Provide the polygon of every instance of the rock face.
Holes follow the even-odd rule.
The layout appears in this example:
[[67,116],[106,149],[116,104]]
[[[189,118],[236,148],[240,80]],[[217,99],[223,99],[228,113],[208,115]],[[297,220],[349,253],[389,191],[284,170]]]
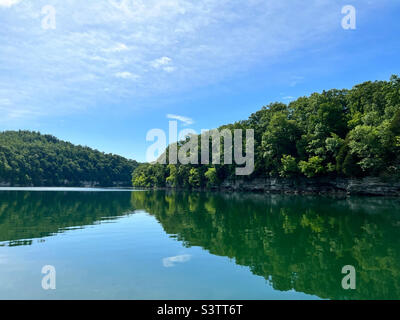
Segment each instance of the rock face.
[[299,178],[295,179],[271,178],[248,180],[243,179],[227,180],[222,183],[220,188],[223,190],[240,191],[248,191],[272,193],[291,193],[314,194],[337,193],[357,195],[394,196],[400,196],[400,181],[385,181],[379,178],[369,178],[360,179],[338,178],[317,178],[313,179]]

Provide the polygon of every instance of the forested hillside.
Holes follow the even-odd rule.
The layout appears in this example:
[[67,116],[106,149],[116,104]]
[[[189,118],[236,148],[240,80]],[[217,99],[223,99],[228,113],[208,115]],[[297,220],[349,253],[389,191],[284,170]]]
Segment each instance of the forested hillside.
[[37,132],[23,131],[0,132],[0,183],[8,183],[12,185],[55,186],[80,186],[84,181],[102,186],[111,186],[115,183],[122,185],[130,185],[131,173],[138,165],[136,161],[126,159],[117,155],[103,153],[88,147],[74,145],[60,140],[50,135],[43,135]]
[[[219,129],[255,129],[255,170],[249,178],[264,177],[281,177],[292,178],[301,177],[312,178],[321,176],[344,177],[356,177],[375,176],[400,178],[400,78],[393,75],[389,81],[366,82],[358,85],[349,90],[345,89],[341,90],[334,89],[320,93],[314,93],[308,97],[302,97],[288,104],[280,103],[272,103],[253,114],[246,120],[220,127]],[[142,164],[133,173],[133,186],[156,187],[170,186],[175,187],[195,187],[216,186],[224,180],[235,177],[235,165],[179,165]]]

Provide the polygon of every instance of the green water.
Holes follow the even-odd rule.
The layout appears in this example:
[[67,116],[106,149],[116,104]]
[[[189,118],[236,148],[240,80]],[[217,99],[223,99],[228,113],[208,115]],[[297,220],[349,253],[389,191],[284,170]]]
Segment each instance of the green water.
[[[84,190],[78,189],[66,190],[60,189],[0,190],[0,299],[320,299],[400,299],[400,200],[384,198],[344,198],[274,195],[190,193],[178,192]],[[41,283],[44,276],[41,272],[43,265],[52,265],[56,270],[56,290],[43,290]],[[344,276],[341,272],[344,265],[353,265],[356,271],[356,290],[343,290],[341,283]]]

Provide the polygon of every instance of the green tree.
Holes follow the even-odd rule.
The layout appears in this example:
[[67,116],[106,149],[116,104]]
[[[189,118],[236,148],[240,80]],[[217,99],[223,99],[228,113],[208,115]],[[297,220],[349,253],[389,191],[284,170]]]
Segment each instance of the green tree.
[[216,186],[219,184],[219,181],[216,169],[217,168],[211,167],[205,172],[205,177],[207,181],[207,186],[211,187]]
[[179,182],[178,179],[178,173],[177,166],[172,164],[171,163],[168,167],[169,174],[166,180],[167,185],[171,187],[177,187]]
[[191,168],[189,174],[189,183],[191,187],[196,188],[200,187],[201,185],[201,178],[199,170],[196,168]]
[[267,130],[263,135],[262,143],[263,155],[266,161],[266,169],[273,172],[278,172],[278,168],[280,167],[280,161],[283,155],[289,155],[296,156],[297,152],[296,145],[296,141],[301,137],[301,133],[294,120],[289,120],[286,114],[282,113],[278,113],[273,116],[267,128]]
[[308,161],[300,161],[299,163],[299,167],[301,171],[306,177],[311,178],[324,172],[324,168],[322,164],[323,161],[324,160],[317,156],[313,156],[315,157],[311,157]]
[[385,165],[385,159],[384,155],[387,150],[385,150],[385,145],[383,141],[385,133],[382,126],[378,127],[368,126],[364,125],[360,125],[353,129],[350,133],[350,139],[349,143],[350,153],[356,155],[360,160],[358,163],[365,172],[375,173],[381,170]]
[[293,156],[287,155],[283,155],[281,159],[282,166],[281,167],[279,171],[280,176],[283,177],[292,177],[298,173],[299,171],[298,165],[296,160]]

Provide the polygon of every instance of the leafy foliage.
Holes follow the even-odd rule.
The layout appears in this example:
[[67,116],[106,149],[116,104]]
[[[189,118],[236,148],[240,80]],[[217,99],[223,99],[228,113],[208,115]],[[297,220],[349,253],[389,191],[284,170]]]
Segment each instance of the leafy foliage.
[[76,146],[70,143],[62,141],[50,135],[43,135],[37,132],[23,131],[6,131],[0,133],[0,182],[14,185],[59,186],[63,185],[78,186],[84,181],[104,186],[111,186],[115,183],[122,185],[130,185],[131,173],[138,165],[136,161],[126,159],[117,155],[103,153],[85,146]]
[[280,176],[283,177],[291,177],[297,174],[299,170],[299,168],[295,158],[293,156],[289,155],[283,155],[281,159],[282,166],[280,170],[279,171]]
[[306,177],[311,178],[319,174],[324,172],[324,168],[322,164],[323,160],[318,156],[313,156],[315,157],[311,157],[308,161],[300,161],[299,166],[299,167],[301,171]]
[[[301,97],[287,105],[282,103],[273,103],[252,114],[249,119],[220,127],[219,130],[254,129],[255,137],[255,170],[249,178],[276,176],[288,177],[303,176],[310,178],[323,175],[351,177],[378,176],[400,177],[400,78],[393,75],[389,81],[366,82],[358,85],[349,90],[339,90],[335,89],[312,94],[308,97]],[[183,187],[198,187],[199,180],[201,188],[217,184],[226,179],[235,179],[235,165],[178,165],[165,177],[170,186]],[[189,179],[192,168],[196,168],[196,175],[200,174],[200,179]],[[211,184],[207,174],[211,168],[215,179]],[[164,168],[150,164],[157,171],[166,172]],[[136,180],[133,184],[140,185],[142,181]],[[155,174],[155,171],[147,171],[149,175]]]

